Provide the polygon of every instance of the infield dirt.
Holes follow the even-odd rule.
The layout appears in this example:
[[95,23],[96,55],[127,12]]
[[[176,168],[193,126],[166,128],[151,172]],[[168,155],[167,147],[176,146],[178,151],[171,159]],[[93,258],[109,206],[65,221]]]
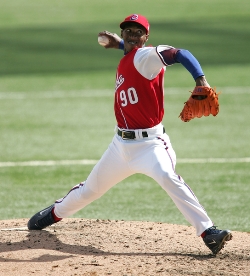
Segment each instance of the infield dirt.
[[233,232],[233,239],[227,243],[224,249],[216,256],[211,255],[209,250],[204,244],[201,238],[196,236],[194,227],[163,223],[126,221],[76,219],[70,218],[62,221],[41,231],[29,231],[25,229],[28,219],[9,220],[1,221],[0,262],[0,275],[8,276],[53,275],[67,276],[76,275],[88,276],[111,275],[119,276],[156,275],[176,276],[181,275],[204,275],[215,276],[219,275],[228,276],[237,275],[241,276],[250,275],[250,233]]

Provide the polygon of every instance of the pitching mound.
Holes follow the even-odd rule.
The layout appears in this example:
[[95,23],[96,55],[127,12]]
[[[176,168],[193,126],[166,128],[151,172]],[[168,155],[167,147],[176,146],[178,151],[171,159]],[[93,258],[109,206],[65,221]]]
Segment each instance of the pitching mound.
[[196,237],[194,227],[174,225],[164,223],[113,221],[105,220],[66,219],[42,231],[28,231],[26,227],[27,219],[14,220],[1,221],[0,266],[0,274],[5,276],[54,275],[66,276],[79,275],[97,276],[102,275],[129,276],[136,275],[168,275],[173,276],[186,275],[205,275],[214,276],[223,275],[227,276],[234,275],[250,275],[250,233],[233,232],[233,240],[227,243],[226,247],[216,257],[212,256],[200,237]]

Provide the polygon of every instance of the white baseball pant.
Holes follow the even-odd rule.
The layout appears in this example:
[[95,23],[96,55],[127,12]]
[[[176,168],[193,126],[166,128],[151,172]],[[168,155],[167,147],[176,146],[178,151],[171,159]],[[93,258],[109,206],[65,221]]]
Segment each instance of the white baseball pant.
[[[196,228],[197,235],[200,236],[205,230],[213,225],[206,212],[188,185],[184,181],[175,171],[176,159],[176,155],[173,149],[167,134],[163,132],[163,127],[161,123],[153,128],[140,130],[134,130],[136,138],[131,140],[125,140],[116,133],[108,148],[99,161],[88,176],[87,180],[73,187],[65,197],[56,201],[54,213],[61,218],[68,217],[100,197],[116,184],[126,178],[136,173],[142,173],[154,179],[168,194],[189,223]],[[142,138],[142,131],[148,132],[148,138]]]

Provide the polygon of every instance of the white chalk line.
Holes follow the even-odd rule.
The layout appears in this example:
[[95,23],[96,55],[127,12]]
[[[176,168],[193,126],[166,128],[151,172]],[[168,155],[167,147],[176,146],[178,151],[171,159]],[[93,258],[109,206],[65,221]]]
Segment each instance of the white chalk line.
[[[107,97],[113,97],[115,91],[111,89],[102,89],[104,90],[98,89],[95,90],[87,89],[84,90],[66,90],[50,91],[22,92],[0,92],[0,100],[15,100],[36,99],[71,98]],[[250,94],[250,87],[218,87],[215,91],[220,91],[224,94]],[[191,87],[187,88],[179,87],[165,87],[165,95],[184,94],[182,93],[188,92],[193,89]]]
[[[34,161],[12,162],[0,162],[0,167],[26,167],[35,166],[33,167],[42,166],[59,166],[80,165],[95,165],[98,161],[99,160],[84,159],[82,160],[56,160],[40,161],[34,160]],[[183,158],[177,159],[177,163],[182,163],[186,164],[191,163],[195,164],[208,163],[249,163],[250,161],[250,157],[246,157],[242,158]]]
[[68,98],[85,98],[106,97],[113,97],[114,93],[114,90],[102,89],[104,90],[70,90],[62,91],[64,90],[52,91],[48,91],[26,92],[0,92],[0,100],[15,100],[36,99],[47,99]]
[[39,161],[36,160],[32,161],[14,162],[0,162],[0,167],[13,167],[32,166],[57,166],[64,165],[62,166],[75,165],[92,165],[96,164],[98,160],[95,160],[86,159],[82,160],[57,160]]
[[20,227],[18,228],[8,228],[0,229],[0,231],[28,231],[28,228],[26,227]]
[[250,161],[250,157],[247,157],[243,158],[203,158],[185,159],[178,159],[177,157],[177,163],[211,163],[249,163]]

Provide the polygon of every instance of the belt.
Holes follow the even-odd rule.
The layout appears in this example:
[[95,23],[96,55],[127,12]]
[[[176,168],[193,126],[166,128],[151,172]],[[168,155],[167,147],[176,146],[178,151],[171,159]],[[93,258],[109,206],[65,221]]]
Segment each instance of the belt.
[[[117,132],[118,135],[122,137],[122,139],[134,139],[136,138],[135,133],[134,131],[122,131],[118,129]],[[142,134],[143,138],[148,137],[148,133],[145,131],[143,131]]]
[[[128,131],[117,129],[117,134],[123,138],[121,139],[134,139],[136,138],[135,131]],[[148,131],[142,131],[142,137],[144,138],[149,137],[148,133],[146,132]],[[165,133],[165,129],[163,126],[163,133]]]

